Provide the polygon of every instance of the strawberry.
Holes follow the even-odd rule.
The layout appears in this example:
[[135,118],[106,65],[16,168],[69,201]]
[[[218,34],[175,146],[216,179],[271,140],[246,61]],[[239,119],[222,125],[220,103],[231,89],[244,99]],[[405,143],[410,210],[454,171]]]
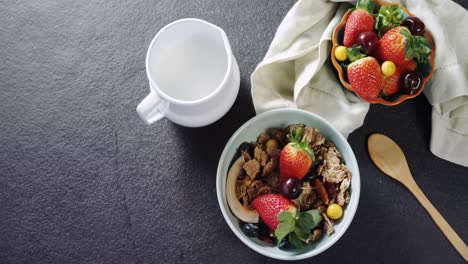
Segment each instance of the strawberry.
[[406,27],[400,26],[392,29],[385,33],[381,39],[374,55],[380,60],[383,61],[389,60],[393,62],[397,65],[408,64],[410,59],[420,63],[426,63],[428,60],[428,56],[431,51],[431,44],[425,37],[419,36],[412,36],[409,30]]
[[348,67],[347,72],[349,82],[354,92],[356,92],[362,99],[366,100],[370,100],[378,97],[381,89],[380,89],[382,82],[382,75],[379,63],[375,58],[371,57],[366,57],[351,63]]
[[382,90],[385,96],[389,96],[394,94],[398,92],[400,88],[400,84],[399,81],[401,74],[401,70],[397,67],[394,74],[390,76],[383,76],[382,83]]
[[417,67],[417,64],[412,60],[408,60],[406,63],[402,64],[399,66],[402,71],[402,72],[411,71],[415,71]]
[[416,68],[416,63],[413,61],[409,60],[407,63],[402,65],[398,66],[394,74],[390,76],[383,76],[382,83],[382,90],[385,96],[389,96],[394,94],[398,92],[400,89],[401,84],[400,83],[400,78],[403,72],[404,73],[410,71],[414,71]]
[[374,5],[373,0],[359,0],[356,6],[357,9],[350,14],[346,22],[344,34],[344,38],[343,43],[346,47],[350,47],[354,44],[358,44],[358,36],[364,32],[373,31],[374,24],[374,20],[372,14]]
[[294,203],[288,199],[281,195],[277,194],[267,194],[255,198],[252,202],[252,207],[256,210],[260,217],[263,221],[271,230],[275,230],[279,223],[278,214],[283,211],[288,211],[294,214],[296,214],[297,209]]
[[298,128],[294,136],[290,135],[287,136],[290,142],[285,146],[281,152],[279,162],[280,176],[282,180],[284,180],[290,177],[294,177],[300,180],[308,173],[313,162],[315,158],[314,152],[309,148],[308,142],[300,139],[302,133],[302,129]]
[[300,213],[295,204],[280,194],[266,194],[256,198],[251,202],[252,206],[258,213],[263,222],[274,232],[279,245],[286,237],[291,245],[296,248],[301,248],[310,241],[312,229],[319,225],[322,220],[319,210],[311,210]]

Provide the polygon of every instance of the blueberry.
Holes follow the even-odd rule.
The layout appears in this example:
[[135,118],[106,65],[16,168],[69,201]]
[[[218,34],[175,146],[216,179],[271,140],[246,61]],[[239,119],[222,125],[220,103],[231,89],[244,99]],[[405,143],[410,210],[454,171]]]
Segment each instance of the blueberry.
[[250,237],[258,237],[259,235],[259,227],[257,224],[251,223],[243,223],[242,225],[241,223],[241,228],[245,235],[246,235]]
[[247,151],[249,150],[251,145],[249,144],[251,143],[245,142],[241,143],[241,144],[238,149],[239,149],[239,151],[245,150]]
[[286,239],[288,238],[284,238],[278,245],[278,241],[276,237],[274,237],[272,241],[272,243],[276,246],[281,249],[285,249],[289,244],[288,240]]
[[278,245],[278,246],[280,249],[284,249],[288,247],[289,243],[287,239],[285,237]]
[[303,179],[305,181],[311,182],[318,177],[317,171],[317,167],[318,167],[315,163],[311,168],[309,172],[307,174]]
[[240,155],[242,151],[247,151],[253,158],[254,150],[254,145],[248,142],[244,142],[239,146],[238,150],[237,150],[239,155]]
[[261,221],[258,225],[259,228],[258,231],[260,237],[269,237],[270,235],[270,231],[267,225],[262,222]]
[[244,179],[246,175],[247,175],[245,170],[243,169],[241,169],[239,174],[238,177],[239,181],[240,180]]

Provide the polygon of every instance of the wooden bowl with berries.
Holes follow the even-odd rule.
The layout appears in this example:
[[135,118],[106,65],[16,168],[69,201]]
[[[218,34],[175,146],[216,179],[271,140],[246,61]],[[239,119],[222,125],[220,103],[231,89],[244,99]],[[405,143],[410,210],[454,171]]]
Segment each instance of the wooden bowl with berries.
[[421,20],[409,12],[405,7],[398,3],[385,2],[369,0],[359,0],[355,8],[348,10],[334,30],[332,38],[333,45],[331,53],[332,63],[337,70],[340,81],[345,88],[353,92],[362,99],[370,103],[377,103],[390,106],[396,105],[406,100],[418,96],[423,90],[425,85],[432,75],[434,68],[435,44],[430,34]]

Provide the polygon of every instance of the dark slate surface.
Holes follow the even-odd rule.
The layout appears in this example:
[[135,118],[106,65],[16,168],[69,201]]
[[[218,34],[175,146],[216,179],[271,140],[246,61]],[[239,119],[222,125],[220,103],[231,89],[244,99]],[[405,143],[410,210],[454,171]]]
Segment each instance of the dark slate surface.
[[[0,263],[277,263],[252,251],[237,239],[225,223],[217,204],[215,188],[215,175],[218,160],[224,145],[235,130],[244,122],[255,115],[250,96],[249,76],[266,51],[278,25],[294,2],[290,1],[236,1],[222,0],[172,1],[0,1]],[[468,169],[437,158],[429,152],[430,128],[430,106],[423,96],[395,107],[372,106],[364,126],[348,137],[361,167],[362,193],[359,209],[353,223],[340,241],[324,253],[302,263],[464,263],[459,256],[415,199],[400,185],[382,175],[369,160],[365,144],[367,136],[373,132],[385,133],[400,143],[406,153],[415,178],[430,199],[464,240],[468,241],[467,211],[468,205]],[[235,105],[225,117],[211,126],[195,129],[181,127],[164,120],[151,126],[145,126],[138,118],[134,109],[148,91],[144,68],[145,52],[150,40],[163,25],[182,17],[196,17],[208,20],[224,28],[228,35],[241,69],[241,89]]]

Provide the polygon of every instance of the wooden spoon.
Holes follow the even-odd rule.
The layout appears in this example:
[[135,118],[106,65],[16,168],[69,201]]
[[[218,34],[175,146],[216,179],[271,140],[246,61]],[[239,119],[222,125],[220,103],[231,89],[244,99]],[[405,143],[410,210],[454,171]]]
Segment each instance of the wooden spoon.
[[387,175],[405,185],[428,212],[434,221],[444,234],[464,259],[466,261],[468,261],[468,248],[464,242],[431,203],[416,183],[410,172],[405,156],[400,147],[391,139],[381,134],[372,134],[368,140],[368,150],[371,158],[377,167]]

